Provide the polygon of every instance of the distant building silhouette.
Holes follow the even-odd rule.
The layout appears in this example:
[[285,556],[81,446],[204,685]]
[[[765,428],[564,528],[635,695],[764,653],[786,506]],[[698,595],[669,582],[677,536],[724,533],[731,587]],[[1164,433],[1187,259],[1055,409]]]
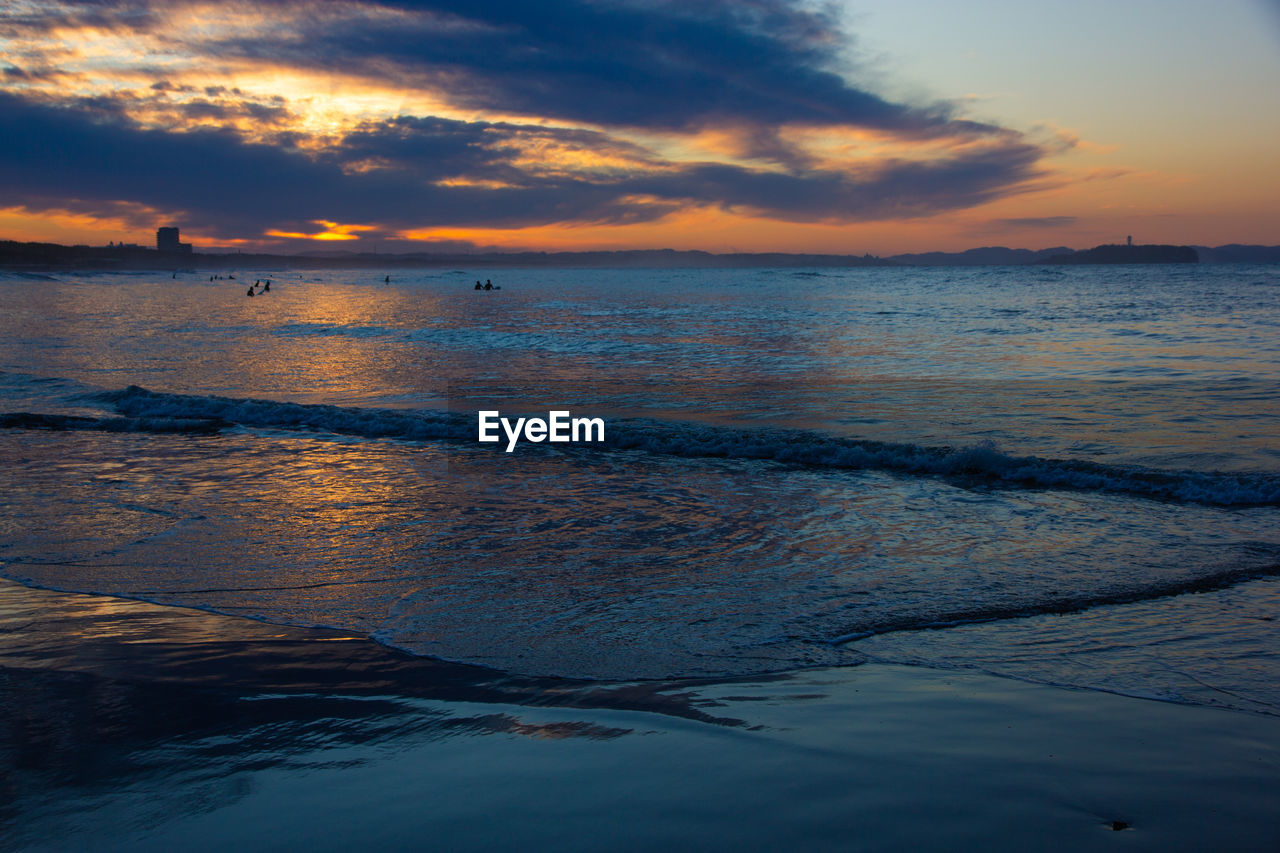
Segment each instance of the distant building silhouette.
[[191,254],[193,250],[192,244],[179,242],[180,232],[178,227],[160,227],[156,233],[156,239],[157,251],[167,253],[176,253]]

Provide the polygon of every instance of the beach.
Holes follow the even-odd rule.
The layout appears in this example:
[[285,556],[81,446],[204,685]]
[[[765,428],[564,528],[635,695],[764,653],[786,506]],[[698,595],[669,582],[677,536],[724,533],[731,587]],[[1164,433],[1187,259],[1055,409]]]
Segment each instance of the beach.
[[336,632],[295,629],[117,599],[32,590],[7,582],[0,590],[0,670],[3,680],[6,849],[193,850],[303,846],[312,849],[781,849],[1038,849],[1267,850],[1280,841],[1280,817],[1272,807],[1280,771],[1280,723],[1275,718],[1031,684],[977,673],[874,664],[732,680],[610,684],[538,681],[413,659]]
[[[356,271],[246,270],[235,281],[139,272],[0,276],[0,612],[4,846],[11,850],[312,849],[1035,849],[1268,850],[1276,846],[1280,653],[1273,622],[1280,606],[1274,267],[1154,267],[507,271],[500,291],[474,292],[471,271],[420,270],[391,282]],[[478,441],[481,411],[519,420],[565,411],[603,424],[599,441]],[[248,300],[238,281],[271,278],[272,290]]]
[[0,853],[252,851],[1280,851],[1280,170],[1277,166],[1280,3],[983,3],[857,0],[241,3],[13,0],[0,15]]

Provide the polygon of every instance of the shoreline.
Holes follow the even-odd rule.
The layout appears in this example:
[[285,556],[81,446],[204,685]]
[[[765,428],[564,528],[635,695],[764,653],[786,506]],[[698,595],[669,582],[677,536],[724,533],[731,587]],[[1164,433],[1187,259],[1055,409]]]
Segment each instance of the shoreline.
[[6,711],[0,743],[11,806],[0,807],[1,849],[221,849],[289,841],[319,849],[444,847],[455,848],[651,849],[656,846],[839,849],[1094,847],[1117,842],[1149,849],[1265,850],[1279,842],[1280,720],[1258,715],[1034,684],[985,675],[879,663],[735,679],[620,684],[529,678],[410,656],[340,631],[281,627],[234,617],[102,596],[40,590],[0,581],[0,696]]
[[[328,628],[289,626],[207,610],[109,595],[47,589],[0,577],[0,668],[79,673],[101,679],[231,691],[240,694],[274,693],[379,696],[463,702],[487,702],[646,711],[734,726],[740,721],[720,718],[662,695],[664,691],[696,684],[723,683],[731,679],[663,679],[617,682],[549,676],[522,676],[482,666],[417,655],[381,643],[363,634]],[[784,676],[765,674],[755,680]]]

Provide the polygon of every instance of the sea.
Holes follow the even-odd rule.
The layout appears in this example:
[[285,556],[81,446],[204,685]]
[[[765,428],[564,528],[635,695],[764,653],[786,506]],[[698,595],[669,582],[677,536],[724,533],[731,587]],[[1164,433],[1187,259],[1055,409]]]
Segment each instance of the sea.
[[[618,681],[727,678],[878,662],[1007,678],[1269,715],[1280,713],[1280,266],[1223,265],[801,269],[610,269],[298,270],[0,273],[0,575],[33,587],[137,599],[279,624],[343,629],[410,653],[523,675]],[[544,417],[553,410],[604,420],[603,442],[477,442],[477,412]],[[248,285],[269,279],[270,291],[248,297]]]

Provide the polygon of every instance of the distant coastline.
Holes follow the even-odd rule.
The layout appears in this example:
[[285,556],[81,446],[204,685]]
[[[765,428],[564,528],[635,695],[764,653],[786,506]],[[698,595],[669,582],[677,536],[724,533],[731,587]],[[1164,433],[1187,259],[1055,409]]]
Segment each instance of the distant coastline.
[[1196,249],[1186,246],[1162,245],[1126,245],[1112,244],[1098,246],[1089,250],[1059,254],[1044,259],[1039,263],[1050,264],[1100,264],[1199,263],[1199,254]]
[[330,252],[311,254],[290,254],[215,252],[173,253],[137,246],[71,246],[49,243],[0,241],[0,268],[44,271],[62,269],[232,269],[261,267],[390,269],[401,268],[549,267],[608,268],[761,268],[776,267],[839,268],[895,266],[958,266],[1060,264],[1197,263],[1280,263],[1280,247],[1232,244],[1215,247],[1155,245],[1104,245],[1081,251],[1060,247],[1038,250],[985,247],[958,252],[907,253],[890,256],[788,253],[716,253],[667,249],[570,252],[476,252],[382,254],[369,252]]

